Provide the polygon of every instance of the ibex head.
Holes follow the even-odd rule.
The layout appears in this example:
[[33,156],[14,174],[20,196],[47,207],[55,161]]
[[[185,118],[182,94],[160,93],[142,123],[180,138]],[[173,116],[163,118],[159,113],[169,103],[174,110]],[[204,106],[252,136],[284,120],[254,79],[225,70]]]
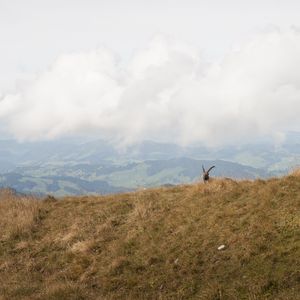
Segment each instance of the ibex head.
[[215,166],[210,167],[207,171],[205,169],[203,165],[202,164],[203,175],[203,179],[204,183],[208,182],[209,180],[209,173]]

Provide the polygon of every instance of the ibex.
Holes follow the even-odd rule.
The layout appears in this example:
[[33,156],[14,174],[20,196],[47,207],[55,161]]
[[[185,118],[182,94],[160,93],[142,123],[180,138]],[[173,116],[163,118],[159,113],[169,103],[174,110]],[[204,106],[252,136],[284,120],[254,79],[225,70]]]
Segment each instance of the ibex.
[[209,180],[209,173],[215,166],[210,167],[206,172],[205,169],[203,165],[202,164],[203,175],[203,179],[204,183],[208,182]]

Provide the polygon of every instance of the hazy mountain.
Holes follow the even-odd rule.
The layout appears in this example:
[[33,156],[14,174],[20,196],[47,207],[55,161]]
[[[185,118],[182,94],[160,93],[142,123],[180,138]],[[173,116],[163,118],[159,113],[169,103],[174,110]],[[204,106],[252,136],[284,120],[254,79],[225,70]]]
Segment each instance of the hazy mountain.
[[270,174],[262,170],[230,162],[219,160],[214,161],[202,160],[197,160],[189,158],[174,158],[167,160],[150,160],[139,162],[132,162],[124,165],[114,164],[85,164],[81,163],[77,164],[39,164],[19,167],[13,172],[0,175],[0,186],[9,186],[21,192],[44,194],[51,193],[56,195],[73,194],[80,194],[99,193],[104,194],[130,190],[143,187],[150,187],[171,184],[190,183],[201,179],[202,165],[209,166],[216,165],[216,167],[212,172],[212,177],[223,177],[251,179],[259,177],[266,177]]
[[68,194],[72,195],[89,194],[106,194],[123,192],[132,190],[125,187],[121,187],[113,186],[109,184],[105,181],[99,180],[94,180],[90,181],[81,179],[76,177],[68,176],[44,176],[36,177],[27,175],[23,175],[18,173],[9,173],[0,175],[0,187],[9,187],[14,189],[21,193],[40,194],[53,194],[59,196]]
[[[108,162],[125,163],[132,161],[157,160],[162,160],[183,157],[206,160],[214,160],[219,159],[238,163],[258,168],[264,168],[268,170],[282,172],[300,163],[300,133],[289,133],[286,138],[286,141],[279,146],[274,146],[269,140],[263,140],[254,144],[222,147],[223,148],[209,148],[202,145],[183,147],[169,143],[161,143],[150,141],[146,141],[122,149],[115,147],[110,143],[100,140],[86,141],[82,139],[71,139],[30,143],[30,142],[21,143],[11,140],[0,140],[0,161],[1,165],[0,170],[10,169],[14,166],[25,165],[30,165],[38,163],[87,163],[96,164]],[[4,168],[4,161],[6,165]]]
[[169,143],[162,143],[147,141],[122,149],[102,140],[69,139],[56,141],[34,142],[19,143],[13,140],[0,140],[0,186],[9,186],[23,192],[66,194],[99,193],[111,193],[145,187],[192,182],[200,179],[202,164],[206,166],[217,165],[211,174],[215,176],[242,179],[251,179],[259,177],[267,177],[285,174],[291,169],[300,164],[300,133],[290,133],[287,137],[285,142],[279,146],[274,146],[271,142],[264,140],[251,145],[231,146],[213,149],[199,145],[184,147]]

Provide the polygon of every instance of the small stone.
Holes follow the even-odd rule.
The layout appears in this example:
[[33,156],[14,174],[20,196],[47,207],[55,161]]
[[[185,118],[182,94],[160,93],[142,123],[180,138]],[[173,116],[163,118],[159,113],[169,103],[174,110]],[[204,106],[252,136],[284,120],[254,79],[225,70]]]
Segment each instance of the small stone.
[[218,248],[218,250],[222,250],[225,249],[225,245],[220,245]]

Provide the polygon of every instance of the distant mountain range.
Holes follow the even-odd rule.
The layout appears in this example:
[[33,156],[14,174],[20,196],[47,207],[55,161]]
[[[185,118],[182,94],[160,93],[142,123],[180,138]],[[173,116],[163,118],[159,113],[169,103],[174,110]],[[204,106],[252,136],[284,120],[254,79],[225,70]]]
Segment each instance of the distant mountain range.
[[11,187],[20,192],[57,195],[98,193],[102,194],[123,192],[141,188],[164,185],[194,182],[201,179],[202,164],[206,166],[216,165],[211,176],[245,179],[264,178],[286,174],[290,169],[300,165],[300,134],[290,133],[287,137],[285,144],[276,147],[266,141],[251,145],[225,147],[217,149],[211,149],[203,146],[183,147],[171,144],[148,141],[122,149],[118,149],[111,144],[101,140],[90,141],[76,140],[71,140],[25,143],[19,143],[13,140],[0,140],[0,187]]

